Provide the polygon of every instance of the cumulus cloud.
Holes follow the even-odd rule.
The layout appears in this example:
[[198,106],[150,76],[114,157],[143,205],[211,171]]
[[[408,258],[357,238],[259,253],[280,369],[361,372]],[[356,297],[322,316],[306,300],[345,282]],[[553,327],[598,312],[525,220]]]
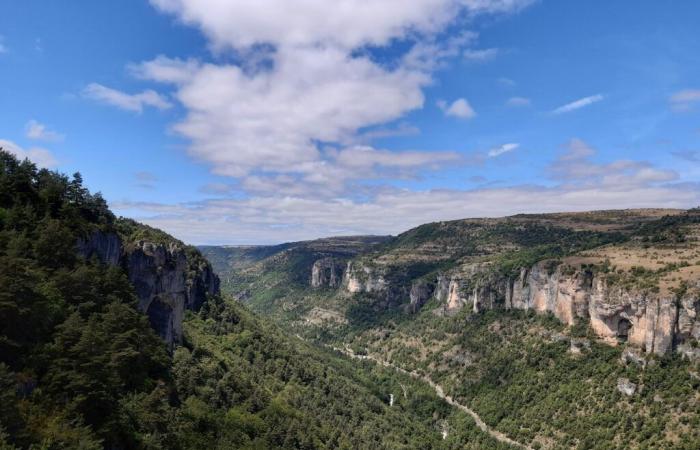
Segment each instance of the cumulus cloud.
[[439,100],[436,105],[441,109],[442,109],[446,116],[456,117],[462,119],[470,119],[476,116],[475,112],[467,100],[463,98],[459,98],[450,104],[443,100]]
[[107,87],[97,83],[90,83],[83,91],[83,95],[88,98],[126,110],[141,113],[146,105],[161,110],[169,109],[172,105],[164,96],[152,90],[145,90],[139,93],[133,94],[128,94],[118,90]]
[[409,2],[402,0],[384,0],[380,1],[346,0],[339,3],[322,0],[291,1],[287,0],[240,0],[233,2],[214,0],[151,0],[152,4],[163,11],[176,15],[182,22],[200,27],[216,47],[247,48],[264,42],[283,47],[312,46],[320,43],[348,49],[353,49],[367,45],[382,46],[397,38],[402,38],[411,33],[437,33],[464,11],[474,14],[514,12],[530,4],[532,0],[417,0]]
[[531,100],[528,98],[515,96],[510,98],[506,101],[506,106],[513,107],[521,107],[528,106],[531,104]]
[[50,141],[62,141],[65,137],[64,135],[57,132],[51,130],[47,128],[47,126],[33,119],[25,124],[25,134],[27,138],[35,140]]
[[677,92],[670,96],[669,100],[672,110],[679,112],[687,111],[691,109],[694,105],[700,103],[700,89],[686,89]]
[[33,147],[26,149],[9,140],[0,139],[0,148],[1,148],[13,154],[21,160],[28,159],[41,168],[54,168],[58,163],[55,157],[49,150],[38,147]]
[[517,143],[507,143],[500,146],[493,148],[488,151],[488,157],[492,158],[514,151],[521,145]]
[[571,102],[561,106],[552,111],[555,114],[561,114],[571,112],[601,101],[604,99],[604,96],[600,94],[585,97]]
[[[187,62],[179,62],[181,73],[176,73],[177,61],[161,59],[151,62],[143,74],[156,81],[177,82],[175,97],[189,110],[186,118],[174,126],[175,131],[191,140],[190,153],[197,158],[211,163],[216,174],[241,177],[256,169],[271,171],[292,171],[305,164],[319,160],[321,155],[316,142],[337,142],[350,139],[359,128],[385,123],[423,105],[424,98],[421,89],[430,80],[425,74],[401,69],[390,71],[379,66],[366,57],[351,57],[338,49],[296,48],[277,55],[274,68],[251,75],[234,65],[199,64],[194,70]],[[158,79],[160,64],[167,64],[169,74]]]
[[[215,174],[240,178],[243,188],[268,189],[281,184],[292,190],[291,182],[316,184],[326,178],[336,186],[358,178],[342,156],[359,150],[351,148],[358,143],[366,144],[395,128],[392,124],[409,112],[424,107],[424,87],[432,83],[432,73],[448,59],[457,57],[478,38],[473,31],[444,34],[446,29],[465,16],[515,12],[530,4],[532,0],[419,0],[408,3],[402,0],[328,2],[324,0],[244,0],[233,2],[213,0],[150,0],[156,8],[202,30],[215,51],[235,54],[234,63],[174,59],[163,56],[130,67],[131,72],[139,78],[172,86],[172,97],[185,107],[186,115],[171,128],[189,141],[188,151],[195,159],[208,163]],[[390,159],[401,161],[417,159],[418,152],[400,153],[372,149],[359,154],[364,162],[371,156],[373,162],[370,178],[379,169],[405,175],[406,166],[385,163]],[[373,49],[389,47],[397,42],[405,43],[403,54],[379,60],[372,56]],[[460,99],[446,109],[449,114],[463,119],[475,114],[465,99]],[[429,169],[445,155],[427,151],[420,159]]]
[[[189,141],[188,154],[208,164],[215,174],[236,178],[230,183],[212,183],[201,190],[216,197],[202,202],[170,205],[122,202],[113,205],[118,212],[134,216],[194,243],[254,243],[287,241],[336,234],[396,233],[424,222],[479,216],[498,216],[515,213],[658,206],[685,207],[699,203],[699,186],[679,183],[678,174],[643,161],[620,160],[600,161],[594,149],[582,140],[569,141],[565,152],[548,167],[542,185],[496,187],[492,184],[470,189],[435,189],[420,191],[389,186],[388,179],[420,178],[426,171],[486,160],[516,150],[518,143],[508,143],[470,158],[456,151],[389,150],[372,145],[372,139],[396,133],[414,133],[418,130],[400,122],[405,115],[424,106],[424,89],[432,83],[433,72],[452,58],[489,55],[473,47],[478,34],[468,31],[446,38],[443,33],[464,16],[516,11],[530,3],[526,0],[388,0],[371,2],[360,0],[329,1],[247,0],[228,2],[215,0],[150,0],[160,10],[202,30],[215,52],[229,57],[211,60],[159,57],[130,67],[132,74],[141,79],[162,84],[186,112],[171,129]],[[466,120],[476,114],[465,98],[439,103],[445,114]],[[601,93],[556,108],[555,114],[567,113],[603,100]],[[382,52],[381,59],[372,55],[377,49],[384,50],[397,42],[404,53]],[[526,98],[514,97],[508,106],[526,106]],[[150,103],[138,100],[132,110],[141,110]],[[514,86],[513,80],[502,79],[500,85]]]

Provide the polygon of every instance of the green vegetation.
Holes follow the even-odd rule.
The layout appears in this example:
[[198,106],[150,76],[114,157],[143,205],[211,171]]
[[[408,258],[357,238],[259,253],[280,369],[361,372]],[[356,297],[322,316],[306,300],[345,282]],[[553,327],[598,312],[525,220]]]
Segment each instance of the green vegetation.
[[126,276],[120,269],[103,266],[95,260],[85,261],[76,254],[76,241],[95,229],[114,230],[115,219],[100,194],[92,195],[84,188],[79,173],[69,179],[61,174],[38,169],[28,161],[20,162],[8,153],[0,151],[0,319],[0,375],[4,389],[0,420],[5,440],[21,447],[40,445],[44,448],[101,448],[101,442],[126,443],[118,403],[130,393],[148,392],[162,379],[167,379],[169,359],[162,342],[150,328],[145,317],[136,311],[136,298]]
[[[580,320],[572,327],[566,327],[553,316],[501,310],[473,313],[468,302],[473,289],[484,287],[484,301],[504,302],[507,281],[537,263],[548,276],[558,272],[589,284],[596,276],[617,287],[652,296],[661,286],[677,299],[689,292],[697,259],[698,213],[692,210],[685,213],[656,211],[619,211],[572,214],[514,216],[510,218],[427,223],[352,259],[359,285],[380,277],[389,285],[376,291],[351,294],[343,289],[311,289],[307,279],[313,258],[300,265],[287,264],[277,252],[246,268],[229,269],[228,274],[240,281],[231,292],[245,292],[244,301],[256,311],[273,319],[288,332],[332,346],[350,348],[358,355],[369,355],[426,376],[443,386],[449,395],[478,412],[489,426],[535,448],[568,449],[692,449],[700,447],[700,371],[697,363],[674,354],[664,357],[644,355],[623,359],[623,349],[598,342],[587,320]],[[407,308],[411,286],[422,283],[436,289],[438,276],[448,279],[454,273],[460,276],[459,293],[468,303],[460,312],[445,312],[444,303],[431,296],[419,311]],[[637,386],[631,397],[619,392],[618,381],[625,378]],[[324,309],[341,319],[318,319],[313,311]]]
[[[78,173],[71,179],[57,173],[41,170],[0,150],[0,448],[67,449],[133,448],[138,449],[268,449],[349,449],[504,448],[480,431],[470,418],[441,401],[430,388],[411,378],[369,363],[357,363],[328,350],[318,349],[256,318],[241,305],[218,297],[210,298],[198,313],[188,312],[184,325],[184,343],[170,354],[137,308],[136,296],[122,268],[106,266],[95,258],[85,260],[76,253],[77,242],[97,230],[118,233],[128,246],[139,240],[167,244],[183,245],[165,233],[127,219],[115,219],[101,196],[87,192]],[[186,248],[191,271],[204,259],[194,248]],[[308,263],[302,252],[290,257],[291,266]],[[440,431],[448,425],[450,432],[444,441]]]

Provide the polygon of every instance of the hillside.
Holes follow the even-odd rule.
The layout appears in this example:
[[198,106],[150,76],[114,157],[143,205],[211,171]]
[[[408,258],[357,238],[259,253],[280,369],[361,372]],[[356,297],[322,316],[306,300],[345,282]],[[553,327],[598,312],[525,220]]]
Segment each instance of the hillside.
[[[421,374],[442,386],[453,398],[480,414],[487,424],[518,441],[539,448],[697,448],[700,444],[700,349],[700,323],[696,321],[700,308],[700,210],[644,210],[525,215],[494,219],[471,219],[427,224],[408,231],[351,257],[336,261],[325,257],[290,265],[285,252],[274,252],[258,261],[238,267],[215,265],[215,270],[236,282],[225,289],[291,332]],[[335,277],[312,281],[317,265],[341,267]]]
[[[87,192],[78,173],[71,178],[36,167],[0,150],[0,439],[0,448],[85,449],[202,449],[221,448],[342,449],[507,448],[480,430],[470,416],[452,408],[430,388],[406,375],[371,364],[355,364],[330,349],[314,347],[260,319],[238,303],[220,295],[217,278],[200,252],[163,232],[127,219],[115,218],[100,195]],[[333,256],[358,254],[354,248],[372,243],[373,237],[334,245]],[[446,424],[456,427],[443,436]]]

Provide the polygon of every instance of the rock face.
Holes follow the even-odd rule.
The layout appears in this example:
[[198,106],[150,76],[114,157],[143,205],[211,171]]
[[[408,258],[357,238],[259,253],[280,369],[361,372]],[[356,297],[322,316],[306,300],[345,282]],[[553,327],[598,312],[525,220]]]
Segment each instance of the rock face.
[[139,299],[139,308],[147,314],[154,329],[170,344],[180,342],[182,335],[182,321],[185,310],[198,310],[209,295],[217,295],[220,283],[207,262],[194,268],[183,250],[174,244],[164,245],[140,241],[124,255],[124,263],[129,279],[133,284]]
[[[567,325],[572,325],[580,318],[589,319],[592,328],[596,334],[611,344],[626,342],[643,349],[648,353],[664,354],[672,348],[676,338],[681,336],[676,332],[677,320],[679,311],[674,298],[665,298],[644,293],[627,291],[619,287],[609,287],[604,280],[586,271],[577,271],[572,274],[562,274],[559,267],[550,273],[540,263],[528,270],[523,270],[510,288],[511,297],[505,299],[505,303],[516,309],[532,309],[538,312],[550,312]],[[684,312],[684,316],[689,318],[696,312],[694,307]],[[692,330],[694,326],[689,323],[684,328]]]
[[335,258],[327,257],[315,261],[312,267],[311,282],[311,286],[314,288],[329,287],[334,288],[339,286],[342,280],[343,274],[343,267]]
[[369,293],[376,293],[386,290],[388,285],[383,275],[379,271],[360,264],[354,264],[351,260],[347,265],[343,279],[343,285],[349,293],[358,293],[362,292]]
[[118,265],[122,251],[122,241],[116,233],[105,233],[96,231],[83,238],[78,240],[77,245],[77,250],[80,255],[87,259],[97,257],[102,263],[114,266]]
[[496,308],[530,310],[540,313],[550,313],[566,324],[573,325],[582,319],[589,321],[592,329],[602,339],[612,345],[626,343],[647,353],[662,355],[674,349],[689,357],[700,358],[700,299],[697,288],[680,299],[642,292],[630,291],[618,286],[608,286],[604,278],[586,269],[566,269],[543,262],[521,270],[513,279],[493,274],[487,265],[477,264],[466,266],[449,274],[439,274],[431,281],[424,278],[411,281],[409,286],[392,286],[380,269],[350,261],[347,266],[343,280],[344,289],[350,293],[364,293],[398,298],[385,300],[386,304],[403,304],[406,310],[415,312],[433,297],[442,305],[440,314],[452,314],[467,306],[474,312]]
[[123,267],[139,298],[139,308],[147,315],[152,326],[171,348],[176,343],[180,343],[182,336],[182,322],[185,310],[198,310],[210,295],[217,295],[219,291],[219,280],[208,262],[202,258],[189,258],[186,251],[174,242],[169,244],[157,244],[141,241],[124,245],[115,233],[95,232],[77,243],[78,253],[87,258],[95,256],[105,264]]
[[424,280],[414,281],[412,285],[409,296],[410,300],[408,310],[413,313],[417,312],[433,295],[435,289],[435,285]]

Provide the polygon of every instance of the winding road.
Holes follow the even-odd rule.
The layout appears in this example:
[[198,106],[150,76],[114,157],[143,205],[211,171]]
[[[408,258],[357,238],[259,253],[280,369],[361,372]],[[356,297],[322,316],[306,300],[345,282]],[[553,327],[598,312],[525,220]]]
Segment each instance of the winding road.
[[350,348],[342,349],[335,347],[327,346],[353,359],[370,360],[380,365],[394,370],[420,380],[431,386],[439,397],[451,405],[470,415],[481,430],[500,442],[523,449],[532,450],[532,448],[528,446],[513,440],[504,434],[488,426],[477,413],[467,406],[460,403],[455,400],[450,396],[445,394],[443,388],[428,377],[412,371],[408,371],[389,362],[370,355],[357,355]]

